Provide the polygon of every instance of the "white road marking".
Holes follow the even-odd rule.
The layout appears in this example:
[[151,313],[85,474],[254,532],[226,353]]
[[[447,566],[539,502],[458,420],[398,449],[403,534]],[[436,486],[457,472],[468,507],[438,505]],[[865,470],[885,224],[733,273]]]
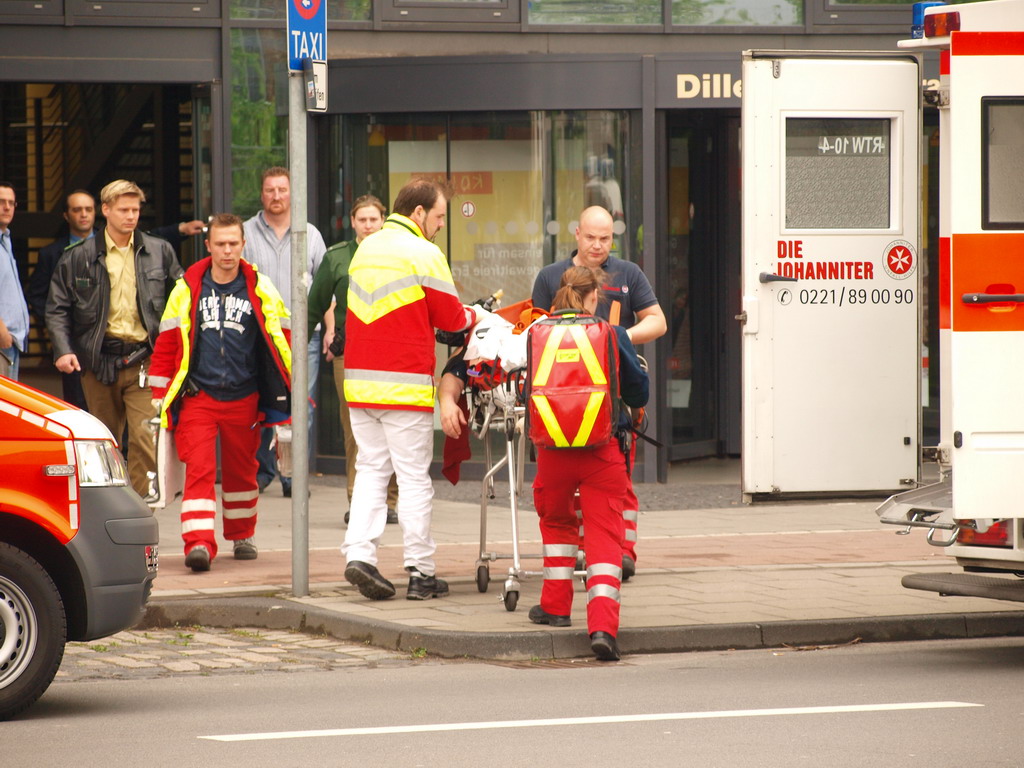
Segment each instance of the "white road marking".
[[304,738],[446,732],[475,730],[523,728],[604,724],[754,717],[897,711],[976,707],[982,707],[982,704],[952,701],[925,702],[761,709],[693,712],[523,720],[432,724],[376,727],[254,733],[201,736],[197,738],[226,742],[293,739]]

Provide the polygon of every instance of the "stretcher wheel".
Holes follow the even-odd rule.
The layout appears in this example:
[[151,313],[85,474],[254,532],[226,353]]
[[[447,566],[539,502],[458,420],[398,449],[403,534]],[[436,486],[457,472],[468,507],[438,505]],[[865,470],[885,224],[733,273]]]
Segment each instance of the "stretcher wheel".
[[487,565],[479,565],[476,574],[476,582],[479,593],[487,593],[490,578],[489,573],[489,569]]
[[515,590],[510,590],[505,593],[503,600],[505,608],[509,612],[515,612],[518,602],[519,592]]

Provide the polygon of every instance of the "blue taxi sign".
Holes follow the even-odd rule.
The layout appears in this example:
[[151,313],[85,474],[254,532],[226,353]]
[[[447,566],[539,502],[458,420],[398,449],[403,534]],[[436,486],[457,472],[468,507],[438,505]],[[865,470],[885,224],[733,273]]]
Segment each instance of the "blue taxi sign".
[[326,0],[288,0],[287,29],[288,61],[289,71],[303,71],[303,59],[307,58],[315,62],[326,62]]

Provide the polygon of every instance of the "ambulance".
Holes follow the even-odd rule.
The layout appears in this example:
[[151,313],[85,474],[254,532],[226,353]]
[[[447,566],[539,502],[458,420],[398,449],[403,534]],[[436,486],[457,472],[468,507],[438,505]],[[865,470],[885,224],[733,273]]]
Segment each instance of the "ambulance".
[[940,86],[924,96],[940,110],[940,176],[939,301],[942,402],[938,454],[941,482],[893,496],[878,509],[882,522],[903,526],[905,532],[924,527],[929,543],[944,548],[964,572],[908,575],[902,580],[905,587],[948,594],[1024,601],[1024,512],[1020,484],[1024,479],[1024,401],[1021,384],[1024,355],[1024,1],[998,1],[925,8],[920,37],[900,42],[901,49],[938,49],[940,57]]
[[[995,0],[961,4],[917,3],[911,39],[899,42],[900,52],[745,52],[743,84],[744,158],[744,196],[744,494],[750,498],[788,491],[894,491],[878,510],[881,521],[910,534],[918,528],[961,567],[956,573],[907,575],[902,585],[916,590],[1024,601],[1024,503],[1020,500],[1024,473],[1024,0]],[[920,174],[922,102],[938,108],[940,146],[938,284],[939,329],[941,397],[939,446],[921,447],[920,410]],[[939,482],[921,485],[921,455],[936,459]],[[922,63],[938,54],[938,80],[923,78]],[[818,440],[812,425],[819,419],[827,426]]]
[[126,465],[111,434],[97,418],[60,400],[8,378],[0,377],[0,720],[10,719],[36,701],[50,684],[60,664],[67,640],[87,641],[112,634],[137,624],[151,591],[158,567],[158,525],[152,511],[128,484]]

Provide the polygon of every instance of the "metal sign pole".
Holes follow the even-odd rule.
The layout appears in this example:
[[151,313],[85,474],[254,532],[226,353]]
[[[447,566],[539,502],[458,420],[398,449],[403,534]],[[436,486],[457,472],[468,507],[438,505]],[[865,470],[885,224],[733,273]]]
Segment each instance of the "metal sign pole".
[[306,133],[307,119],[303,71],[289,71],[289,152],[291,183],[291,237],[292,295],[291,299],[292,381],[292,588],[293,596],[300,597],[309,595],[309,517],[308,513],[309,441],[307,292],[310,286],[307,274],[307,158]]

